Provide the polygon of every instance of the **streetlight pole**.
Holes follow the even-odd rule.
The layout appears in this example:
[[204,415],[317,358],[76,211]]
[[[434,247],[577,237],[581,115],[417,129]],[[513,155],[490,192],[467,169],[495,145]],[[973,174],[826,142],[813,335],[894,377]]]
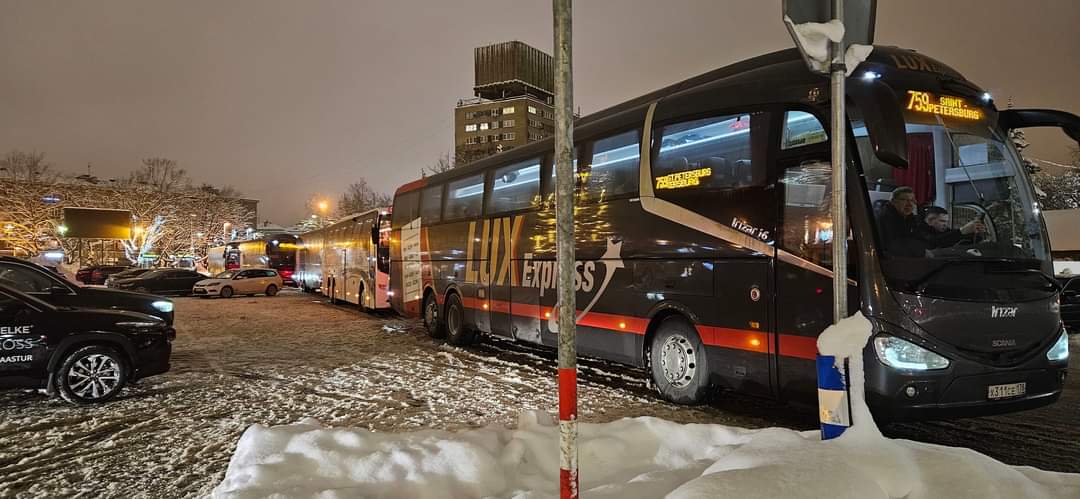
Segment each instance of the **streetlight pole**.
[[572,0],[553,0],[554,21],[555,103],[556,238],[558,275],[557,279],[558,367],[560,435],[560,499],[574,499],[578,498],[577,423],[576,317],[576,301],[574,284],[575,240],[573,220],[574,207],[573,135],[572,27]]

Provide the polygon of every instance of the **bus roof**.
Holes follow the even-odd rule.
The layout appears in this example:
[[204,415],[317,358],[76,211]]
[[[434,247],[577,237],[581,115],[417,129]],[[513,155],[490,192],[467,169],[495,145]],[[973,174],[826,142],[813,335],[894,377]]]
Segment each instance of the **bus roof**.
[[[718,85],[735,85],[776,78],[792,84],[801,83],[829,83],[826,78],[810,72],[797,49],[792,48],[766,54],[737,62],[678,82],[577,119],[575,123],[575,139],[642,120],[649,104],[682,94],[711,89]],[[875,46],[866,62],[876,65],[930,74],[979,92],[978,88],[949,66],[913,50],[892,46]],[[478,160],[461,168],[456,168],[404,184],[395,191],[395,195],[419,189],[430,183],[471,173],[512,161],[552,151],[554,138],[549,137],[543,140]]]

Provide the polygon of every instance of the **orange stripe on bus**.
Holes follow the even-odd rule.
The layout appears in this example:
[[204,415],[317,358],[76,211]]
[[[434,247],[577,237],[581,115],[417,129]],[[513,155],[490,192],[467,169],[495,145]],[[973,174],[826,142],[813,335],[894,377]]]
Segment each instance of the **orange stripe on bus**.
[[[808,360],[814,360],[817,354],[815,337],[771,333],[755,330],[748,330],[715,326],[697,325],[696,328],[703,343],[708,346],[740,350],[766,354],[770,353],[775,338],[779,337],[779,355]],[[547,320],[555,313],[552,307],[533,304],[514,303],[509,301],[478,298],[461,297],[463,306],[477,310],[485,310],[517,316],[543,320]],[[620,332],[642,335],[646,333],[650,320],[645,318],[595,312],[590,312],[577,321],[578,325]]]

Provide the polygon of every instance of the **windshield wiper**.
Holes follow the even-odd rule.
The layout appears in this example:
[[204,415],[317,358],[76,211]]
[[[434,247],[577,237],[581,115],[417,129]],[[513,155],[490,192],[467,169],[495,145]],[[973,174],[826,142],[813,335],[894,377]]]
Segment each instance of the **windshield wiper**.
[[1047,281],[1055,292],[1060,292],[1065,288],[1052,276],[1048,275],[1039,269],[1027,268],[1022,268],[1018,269],[1006,269],[988,270],[987,273],[1020,273],[1037,275]]
[[940,115],[935,115],[936,120],[945,132],[945,136],[949,141],[953,152],[960,167],[964,172],[969,184],[973,190],[978,199],[977,203],[985,212],[988,211],[985,205],[985,197],[977,187],[971,176],[967,166],[964,162],[963,158],[950,130],[944,123]]

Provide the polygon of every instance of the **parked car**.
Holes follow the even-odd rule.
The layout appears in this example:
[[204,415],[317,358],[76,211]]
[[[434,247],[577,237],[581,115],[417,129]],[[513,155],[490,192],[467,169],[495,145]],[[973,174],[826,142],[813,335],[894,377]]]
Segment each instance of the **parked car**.
[[1073,334],[1080,333],[1080,277],[1058,277],[1059,281],[1062,285],[1061,302],[1060,312],[1062,320],[1068,333]]
[[104,285],[109,276],[129,269],[131,267],[116,265],[96,265],[79,269],[76,274],[76,280],[88,285]]
[[162,318],[168,326],[174,322],[173,301],[164,298],[114,289],[86,287],[80,286],[65,279],[36,264],[13,257],[0,257],[0,284],[4,284],[58,307],[73,307],[115,309],[144,313]]
[[265,294],[270,297],[276,295],[283,285],[282,277],[274,269],[244,269],[240,270],[229,270],[218,274],[212,278],[199,281],[194,285],[193,294],[201,297],[217,296],[228,298],[237,295],[246,295]]
[[191,294],[195,283],[205,279],[205,276],[193,271],[180,269],[156,269],[131,278],[117,279],[115,275],[109,282],[110,287],[142,293],[157,294]]
[[43,388],[51,395],[58,394],[70,403],[86,404],[106,401],[116,396],[127,382],[168,371],[175,330],[158,317],[134,312],[56,306],[0,283],[0,347],[0,388]]
[[122,279],[128,279],[136,277],[156,269],[152,268],[131,268],[111,275],[106,279],[105,284],[109,288],[111,281]]

